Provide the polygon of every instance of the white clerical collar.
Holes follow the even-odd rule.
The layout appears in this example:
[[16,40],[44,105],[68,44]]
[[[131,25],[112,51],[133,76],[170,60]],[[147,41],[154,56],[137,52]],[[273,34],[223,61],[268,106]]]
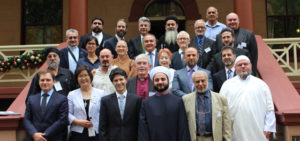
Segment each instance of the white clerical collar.
[[118,98],[123,95],[123,97],[124,95],[126,99],[127,95],[127,90],[122,94],[121,94],[116,91],[116,94]]

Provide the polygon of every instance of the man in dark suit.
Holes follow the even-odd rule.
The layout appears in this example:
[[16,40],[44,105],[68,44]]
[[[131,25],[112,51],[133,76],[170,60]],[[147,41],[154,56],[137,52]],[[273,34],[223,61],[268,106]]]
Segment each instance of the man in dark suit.
[[138,25],[138,29],[140,33],[140,35],[131,39],[130,40],[129,42],[132,48],[132,55],[129,56],[133,56],[133,58],[140,54],[145,52],[145,50],[143,42],[144,36],[149,32],[151,28],[151,24],[149,19],[146,17],[141,17],[140,19],[139,17]]
[[[220,34],[221,34],[223,46],[232,47],[236,54],[236,56],[243,55],[249,56],[249,52],[246,50],[245,50],[235,47],[234,41],[235,39],[233,30],[231,30],[230,28],[226,28],[222,30]],[[210,70],[212,74],[213,74],[219,71],[224,68],[224,65],[222,61],[222,54],[223,53],[219,52],[213,56],[209,64],[207,65],[206,69]]]
[[208,86],[211,91],[213,89],[213,85],[212,78],[210,71],[197,66],[197,62],[199,58],[199,56],[196,48],[190,47],[191,48],[187,48],[185,51],[184,59],[186,63],[186,65],[184,68],[175,71],[174,77],[172,85],[172,90],[173,94],[174,94],[181,97],[182,96],[186,94],[190,93],[194,91],[194,85],[192,79],[192,74],[198,70],[202,70],[206,72],[208,76],[208,80],[209,84]]
[[99,56],[99,52],[103,49],[103,45],[104,41],[112,37],[112,36],[103,32],[104,20],[98,17],[96,17],[92,20],[91,24],[91,28],[92,32],[81,36],[80,38],[79,45],[80,48],[86,49],[85,45],[86,43],[87,37],[89,36],[93,36],[97,38],[99,45],[97,49],[96,50],[96,55]]
[[[248,56],[251,61],[252,67],[252,73],[255,75],[257,71],[257,66],[258,52],[256,39],[254,34],[252,31],[245,29],[239,27],[239,18],[237,14],[235,13],[229,13],[226,17],[226,25],[233,30],[234,30],[235,37],[235,41],[236,47],[241,49],[246,50],[249,52],[249,56]],[[222,46],[222,39],[220,33],[216,38],[216,44],[217,46],[219,51],[221,50]]]
[[183,58],[185,50],[187,49],[189,44],[190,44],[190,38],[189,34],[185,31],[180,31],[177,36],[176,43],[178,44],[179,48],[179,50],[173,53],[172,54],[172,61],[170,65],[170,67],[176,70],[182,69],[186,64]]
[[84,49],[78,47],[78,31],[75,29],[68,29],[66,32],[66,38],[68,45],[68,46],[60,50],[60,67],[62,67],[68,69],[73,73],[74,73],[77,67],[77,64],[79,59],[84,57],[87,55],[87,51]]
[[176,40],[178,32],[178,19],[174,16],[167,16],[165,20],[165,35],[162,35],[159,39],[160,46],[159,44],[158,49],[163,48],[168,48],[172,53],[178,51],[179,48],[177,44],[176,45]]
[[63,141],[64,129],[66,129],[68,122],[68,102],[66,97],[58,93],[53,90],[53,86],[55,82],[54,78],[54,74],[49,70],[45,70],[39,73],[39,84],[42,91],[38,94],[33,95],[28,98],[28,102],[26,104],[26,109],[24,117],[24,126],[29,136],[26,140],[38,141],[42,140],[53,141]]
[[150,70],[155,67],[158,66],[159,66],[158,50],[156,48],[156,39],[154,35],[149,33],[144,36],[144,41],[143,41],[145,49],[145,53],[144,54],[148,55],[150,59],[151,68]]
[[115,36],[108,39],[104,42],[104,48],[108,48],[112,53],[114,58],[118,57],[117,56],[117,52],[115,50],[116,45],[119,40],[123,40],[127,41],[126,42],[128,46],[128,50],[127,54],[128,54],[130,58],[133,58],[132,53],[132,49],[128,41],[124,39],[127,32],[128,25],[125,19],[119,19],[117,23],[115,31],[116,31],[116,35]]
[[125,71],[119,68],[117,68],[112,70],[109,76],[116,90],[116,92],[112,94],[106,96],[102,98],[101,102],[100,117],[100,131],[103,136],[105,141],[137,141],[138,129],[139,113],[142,100],[141,97],[127,91],[126,87],[127,79],[127,75]]
[[231,78],[235,75],[234,62],[236,58],[236,54],[234,49],[231,47],[225,47],[227,46],[223,47],[221,51],[222,55],[222,61],[225,67],[219,71],[214,74],[213,75],[213,82],[214,90],[215,92],[219,92],[223,84],[226,80]]
[[138,75],[129,79],[127,85],[127,89],[129,93],[133,93],[138,95],[142,97],[142,99],[145,99],[149,97],[150,96],[154,95],[154,91],[153,84],[151,79],[149,79],[149,75],[148,73],[151,67],[149,56],[148,56],[145,54],[141,54],[137,56],[135,60],[135,67],[137,74]]
[[212,57],[216,52],[215,42],[212,40],[204,36],[206,31],[206,28],[205,21],[201,19],[200,20],[196,20],[194,26],[196,36],[195,37],[191,39],[190,47],[194,47],[197,48],[199,56],[199,61],[198,59],[197,65],[203,68],[207,68],[206,67],[209,63]]

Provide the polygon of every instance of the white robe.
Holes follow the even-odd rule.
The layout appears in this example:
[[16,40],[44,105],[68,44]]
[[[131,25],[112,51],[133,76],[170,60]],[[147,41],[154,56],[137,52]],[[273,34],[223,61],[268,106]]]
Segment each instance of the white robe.
[[264,134],[264,131],[268,131],[275,132],[276,128],[276,121],[274,113],[274,107],[272,99],[271,93],[267,84],[260,79],[250,75],[246,80],[242,80],[239,76],[235,76],[235,77],[224,82],[219,93],[227,97],[230,114],[232,122],[233,136],[233,141],[268,141]]

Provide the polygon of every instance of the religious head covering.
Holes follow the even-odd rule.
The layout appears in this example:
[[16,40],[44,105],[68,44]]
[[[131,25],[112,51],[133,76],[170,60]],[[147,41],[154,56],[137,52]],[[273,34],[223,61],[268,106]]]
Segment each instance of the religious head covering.
[[56,54],[60,55],[59,50],[57,48],[53,47],[48,47],[50,48],[46,48],[45,52],[45,56],[49,56],[47,55],[51,52],[57,53]]
[[235,65],[238,61],[242,60],[246,60],[250,62],[250,60],[247,56],[243,55],[241,55],[237,57],[235,61]]
[[168,20],[174,20],[178,25],[178,21],[177,17],[173,16],[167,16],[165,19],[165,25]]
[[154,75],[158,73],[165,73],[163,74],[167,75],[168,79],[169,79],[171,75],[169,70],[168,69],[168,68],[162,66],[159,66],[155,67],[151,70],[150,75],[151,80],[153,81]]

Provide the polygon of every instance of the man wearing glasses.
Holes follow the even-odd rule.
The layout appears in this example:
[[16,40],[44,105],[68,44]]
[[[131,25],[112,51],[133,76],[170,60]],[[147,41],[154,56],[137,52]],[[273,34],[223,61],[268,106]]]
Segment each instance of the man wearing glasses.
[[[53,72],[55,76],[54,81],[55,79],[54,90],[57,92],[66,96],[68,95],[68,93],[76,88],[75,80],[74,80],[72,72],[70,70],[60,67],[59,66],[60,59],[59,55],[60,53],[58,49],[53,47],[50,47],[45,50],[46,62],[47,66],[48,64],[48,69],[52,71]],[[39,85],[39,79],[38,74],[40,73],[37,73],[33,78],[28,93],[26,100],[27,102],[27,98],[31,95],[34,95],[40,93],[41,91],[41,89]]]
[[192,76],[194,85],[196,89],[196,92],[193,92],[182,97],[187,115],[191,140],[194,141],[232,141],[231,128],[231,122],[228,109],[227,99],[223,96],[208,89],[208,77],[206,72],[201,70],[197,70],[199,71],[194,72]]
[[63,67],[70,70],[73,74],[74,73],[77,67],[78,61],[79,59],[84,57],[87,55],[87,51],[83,49],[78,47],[78,31],[75,29],[68,29],[66,32],[66,40],[68,45],[67,47],[60,50],[60,67]]
[[205,21],[201,19],[197,20],[196,19],[194,26],[196,36],[195,37],[191,39],[190,47],[194,47],[197,48],[199,57],[199,59],[197,63],[199,67],[205,68],[209,63],[211,59],[216,52],[215,42],[212,40],[204,36],[206,31]]
[[92,32],[81,36],[80,38],[79,45],[77,45],[81,48],[85,49],[85,43],[87,39],[88,36],[93,36],[97,38],[99,45],[96,51],[96,55],[99,56],[99,52],[103,49],[103,44],[105,40],[111,38],[112,36],[103,32],[104,20],[98,17],[96,17],[92,20],[91,24],[91,28]]

